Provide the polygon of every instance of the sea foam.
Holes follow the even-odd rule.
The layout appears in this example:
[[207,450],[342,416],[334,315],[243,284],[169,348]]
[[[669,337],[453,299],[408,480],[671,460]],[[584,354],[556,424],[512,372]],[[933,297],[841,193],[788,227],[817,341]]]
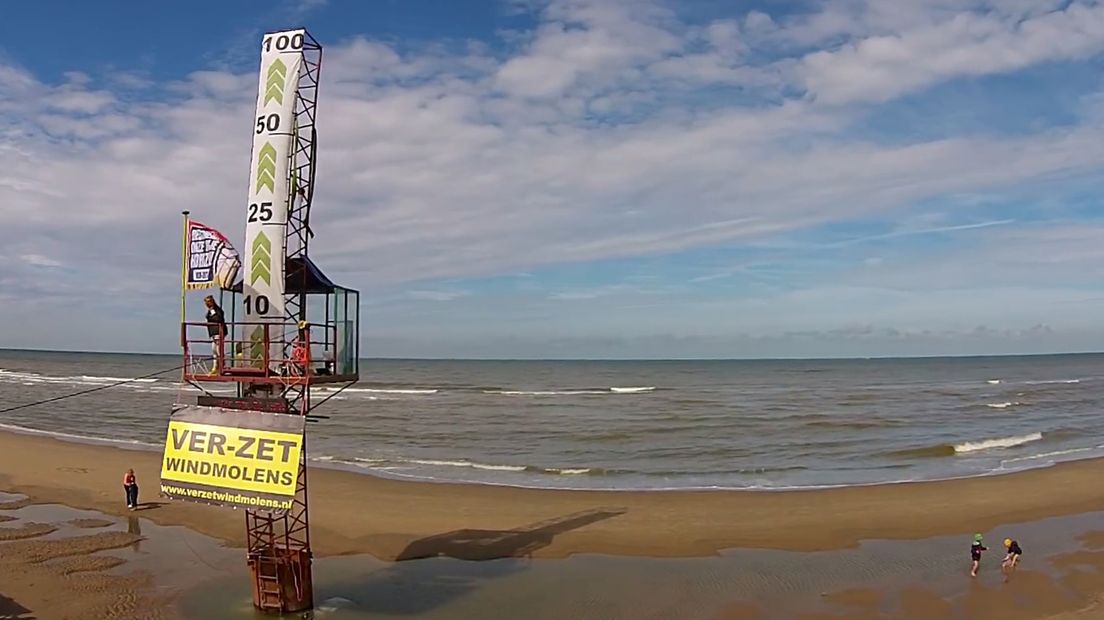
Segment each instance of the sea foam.
[[1000,448],[1006,448],[1013,447],[1036,441],[1042,440],[1044,434],[1038,432],[1025,435],[990,439],[978,441],[966,442],[954,445],[954,449],[955,453],[965,453]]

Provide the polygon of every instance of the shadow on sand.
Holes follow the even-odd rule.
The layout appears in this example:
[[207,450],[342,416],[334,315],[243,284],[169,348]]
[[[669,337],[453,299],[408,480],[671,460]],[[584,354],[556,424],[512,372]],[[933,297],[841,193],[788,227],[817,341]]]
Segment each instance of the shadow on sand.
[[476,591],[486,582],[522,571],[528,566],[532,553],[550,544],[557,535],[624,514],[624,508],[596,508],[508,530],[463,529],[415,540],[406,547],[390,568],[375,574],[353,588],[354,592],[332,593],[360,600],[358,608],[386,614],[409,615],[424,613]]
[[623,514],[627,511],[622,508],[597,508],[532,524],[521,528],[508,530],[461,529],[412,541],[398,556],[395,561],[403,561],[443,556],[468,561],[482,561],[505,558],[531,557],[533,552],[549,545],[557,535]]
[[5,620],[34,620],[34,616],[30,615],[31,611],[10,598],[0,595],[0,619]]

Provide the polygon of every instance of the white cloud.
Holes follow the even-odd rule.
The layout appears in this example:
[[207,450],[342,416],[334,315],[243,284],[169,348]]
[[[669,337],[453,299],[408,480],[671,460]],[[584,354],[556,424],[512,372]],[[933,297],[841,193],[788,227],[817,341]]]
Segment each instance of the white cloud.
[[471,294],[467,291],[445,290],[411,290],[406,293],[406,297],[410,299],[441,302],[454,300]]
[[38,267],[54,268],[62,265],[60,262],[38,254],[24,254],[19,257],[23,262],[31,266]]
[[80,89],[82,90],[60,90],[53,93],[45,99],[45,104],[50,108],[66,112],[72,112],[88,114],[94,114],[111,105],[114,101],[114,97],[107,93]]
[[546,298],[555,301],[574,301],[591,300],[613,296],[634,296],[644,294],[652,294],[657,292],[653,289],[623,282],[592,288],[582,288],[552,292]]
[[[1057,299],[1084,299],[1084,287],[1092,287],[1104,277],[1104,225],[1085,223],[1060,222],[1030,225],[1025,223],[981,228],[971,232],[970,243],[920,260],[906,256],[895,259],[885,258],[878,264],[840,276],[840,280],[854,285],[923,293],[933,291],[981,291],[993,288],[1027,288],[1030,284],[1042,287],[1033,299],[1025,299],[1022,307],[1037,310],[1058,303]],[[1057,296],[1042,289],[1065,289]],[[970,306],[978,305],[976,292],[970,299]],[[1010,308],[995,315],[1004,315],[1014,310]]]
[[704,283],[722,279],[730,278],[738,272],[732,271],[726,271],[724,272],[718,272],[695,277],[690,279],[689,282],[694,283]]
[[[1091,173],[1104,164],[1104,116],[1088,113],[1074,126],[1012,136],[968,135],[884,145],[861,140],[847,133],[864,109],[845,102],[884,99],[959,75],[1004,72],[1046,60],[1081,57],[1099,48],[1100,7],[1082,2],[1052,13],[1021,7],[1000,12],[979,3],[945,1],[926,10],[904,2],[892,4],[915,15],[909,26],[873,4],[834,2],[804,21],[756,13],[692,27],[653,3],[569,1],[548,3],[538,26],[514,52],[504,55],[476,42],[403,50],[364,37],[327,45],[319,107],[320,159],[313,249],[318,263],[335,279],[363,289],[436,278],[507,274],[551,264],[647,255],[757,239],[824,223],[907,212],[922,200],[958,192],[1002,191],[1034,180]],[[178,216],[182,208],[238,239],[241,233],[256,75],[203,69],[174,84],[148,84],[145,77],[119,72],[115,91],[77,77],[53,86],[18,68],[0,64],[0,221],[10,240],[7,256],[37,256],[82,270],[79,281],[15,270],[3,274],[7,286],[32,286],[81,299],[106,289],[136,305],[170,304],[177,271]],[[803,57],[804,50],[774,63],[748,64],[748,52],[758,45],[799,46],[835,37],[852,41]],[[723,97],[695,106],[700,87],[735,86],[769,94],[766,99],[730,104]],[[408,293],[412,301],[450,301],[462,294],[425,285]],[[788,92],[785,79],[799,75],[814,99]],[[891,268],[889,257],[867,270]]]
[[590,79],[593,83],[605,84],[642,64],[646,64],[680,48],[680,36],[663,27],[672,17],[654,3],[642,0],[614,0],[607,2],[595,2],[587,0],[567,0],[549,3],[544,12],[544,22],[536,31],[524,54],[507,60],[497,72],[496,83],[507,93],[524,97],[552,97],[568,91],[577,81]]
[[1063,9],[1023,17],[1017,14],[1005,15],[995,12],[957,12],[937,22],[897,32],[867,36],[846,44],[839,49],[817,51],[806,56],[796,70],[808,93],[820,102],[837,104],[855,101],[885,101],[950,78],[1004,73],[1045,61],[1083,59],[1104,51],[1104,6],[1095,3],[1074,1]]
[[139,90],[149,88],[155,85],[155,82],[145,75],[137,72],[115,72],[109,76],[109,80],[114,84],[124,89],[131,90]]
[[819,247],[838,247],[863,243],[871,241],[891,239],[899,237],[927,235],[971,230],[1011,224],[1016,220],[1004,219],[967,224],[934,227],[930,228],[901,228],[892,232],[855,238],[833,243],[825,244]]

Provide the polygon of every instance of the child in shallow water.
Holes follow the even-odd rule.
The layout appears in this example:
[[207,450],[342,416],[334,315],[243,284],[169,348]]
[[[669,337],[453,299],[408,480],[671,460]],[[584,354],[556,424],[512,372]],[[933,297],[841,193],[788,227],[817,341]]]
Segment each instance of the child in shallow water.
[[982,553],[988,549],[983,544],[983,538],[982,534],[978,533],[974,537],[974,541],[971,546],[971,558],[972,562],[971,569],[971,576],[976,578],[979,567]]
[[1006,555],[1002,563],[1002,570],[1006,575],[1010,575],[1017,566],[1023,551],[1017,541],[1009,538],[1004,539],[1004,545],[1006,549]]

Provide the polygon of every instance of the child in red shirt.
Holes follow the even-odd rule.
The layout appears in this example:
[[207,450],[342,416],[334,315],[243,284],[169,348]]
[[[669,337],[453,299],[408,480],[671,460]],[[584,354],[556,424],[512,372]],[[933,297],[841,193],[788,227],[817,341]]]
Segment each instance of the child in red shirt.
[[123,484],[126,496],[127,506],[130,510],[136,509],[138,502],[138,487],[133,469],[128,469],[124,475]]

